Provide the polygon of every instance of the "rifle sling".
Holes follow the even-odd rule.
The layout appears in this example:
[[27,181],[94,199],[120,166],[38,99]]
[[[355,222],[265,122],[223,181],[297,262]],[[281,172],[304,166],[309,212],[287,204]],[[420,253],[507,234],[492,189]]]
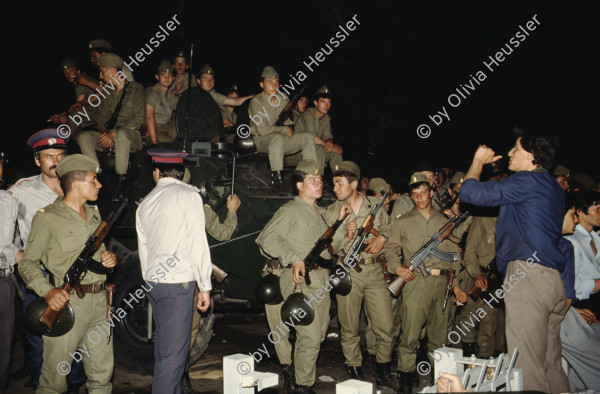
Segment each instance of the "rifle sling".
[[[129,85],[129,81],[126,81],[123,88],[123,92],[113,112],[113,114],[109,120],[105,123],[105,128],[107,124],[111,124],[113,125],[109,128],[111,129],[115,127],[116,126],[116,122],[118,119],[118,117],[122,107],[122,104],[126,96],[126,92]],[[105,130],[109,132],[112,130]]]

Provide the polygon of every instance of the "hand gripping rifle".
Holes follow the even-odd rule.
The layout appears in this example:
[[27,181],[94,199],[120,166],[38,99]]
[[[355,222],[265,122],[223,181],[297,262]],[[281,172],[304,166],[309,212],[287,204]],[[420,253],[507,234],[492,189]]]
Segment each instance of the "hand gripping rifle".
[[329,260],[324,259],[319,255],[326,249],[328,249],[329,253],[333,255],[333,251],[331,247],[332,240],[335,233],[339,227],[350,213],[346,213],[343,218],[335,221],[315,243],[315,245],[305,258],[304,260],[305,266],[305,272],[304,277],[306,284],[310,286],[311,284],[309,273],[314,267],[316,265],[329,269],[333,268],[333,263]]
[[[483,275],[488,282],[487,291],[493,294],[498,287],[498,280],[501,276],[497,270],[496,261],[494,257],[484,270],[485,271]],[[484,290],[476,286],[473,286],[468,294],[475,302],[477,299]]]
[[306,87],[306,84],[302,84],[297,92],[282,111],[279,115],[274,125],[277,126],[283,126],[284,122],[288,119],[293,119],[293,109],[298,101],[302,96],[302,94]]
[[[123,202],[116,211],[111,213],[105,221],[102,221],[92,235],[88,238],[82,251],[64,275],[62,289],[69,292],[74,288],[79,298],[83,298],[85,294],[80,282],[86,274],[88,270],[98,274],[106,274],[112,272],[112,268],[107,268],[93,258],[110,229],[127,205],[127,202]],[[26,322],[31,331],[49,336],[59,336],[64,334],[70,330],[74,322],[74,315],[66,321],[62,321],[58,330],[54,330],[57,319],[61,320],[59,314],[68,308],[56,312],[47,305],[44,297],[41,297],[30,304],[26,312]]]
[[373,228],[373,226],[376,214],[383,204],[389,193],[389,189],[387,190],[381,190],[380,192],[382,195],[381,199],[371,210],[358,230],[352,243],[348,251],[343,260],[343,264],[349,266],[350,262],[355,261],[353,266],[356,271],[360,273],[362,269],[358,264],[359,261],[358,254],[362,251],[364,243],[369,234],[373,234],[376,237],[381,234]]
[[[453,242],[458,244],[461,240],[453,235],[452,231],[464,221],[469,216],[469,212],[467,211],[458,215],[452,219],[433,235],[429,241],[417,252],[410,259],[411,264],[409,268],[411,272],[418,268],[421,272],[423,277],[427,277],[429,274],[423,262],[427,257],[432,256],[438,259],[451,262],[455,262],[459,260],[457,253],[452,253],[440,251],[437,247],[444,240],[449,239]],[[386,287],[394,296],[398,296],[406,282],[399,275]]]

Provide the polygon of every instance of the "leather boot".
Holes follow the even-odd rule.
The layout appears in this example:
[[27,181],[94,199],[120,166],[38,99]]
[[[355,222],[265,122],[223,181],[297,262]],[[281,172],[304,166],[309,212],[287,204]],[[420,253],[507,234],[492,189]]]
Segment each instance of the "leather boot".
[[347,366],[347,371],[351,378],[352,379],[354,379],[364,381],[364,377],[361,366]]
[[284,188],[282,171],[273,171],[272,174],[272,186],[274,194],[278,194],[282,193]]
[[294,366],[292,365],[282,365],[281,373],[282,373],[284,381],[284,389],[286,393],[289,393],[293,391],[295,383],[295,375]]
[[462,345],[463,353],[463,357],[470,357],[477,354],[476,347],[476,343],[472,342],[463,342]]
[[295,384],[293,393],[298,394],[316,394],[315,391],[312,390],[312,387],[299,385],[296,385]]
[[386,363],[376,363],[376,386],[381,387],[385,387],[393,389],[397,387],[391,375],[390,362]]
[[112,202],[121,202],[125,201],[124,187],[124,183],[126,175],[123,175],[119,174],[117,180],[117,182],[114,195],[113,194]]
[[412,394],[412,383],[411,372],[404,372],[398,371],[398,384],[397,393],[400,394]]

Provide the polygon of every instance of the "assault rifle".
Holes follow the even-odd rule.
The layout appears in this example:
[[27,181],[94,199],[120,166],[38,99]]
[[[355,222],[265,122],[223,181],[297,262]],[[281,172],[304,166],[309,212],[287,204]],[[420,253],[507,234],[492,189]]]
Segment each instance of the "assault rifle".
[[[499,288],[499,280],[501,277],[497,269],[496,263],[496,259],[494,257],[484,270],[483,276],[488,282],[488,284],[486,292],[490,292],[493,294],[496,288]],[[475,302],[483,290],[477,286],[473,286],[468,294]]]
[[346,213],[343,218],[335,221],[315,243],[315,245],[305,258],[304,260],[305,266],[305,271],[304,278],[307,285],[311,284],[309,273],[314,267],[316,264],[324,268],[333,268],[333,263],[329,260],[324,259],[319,255],[326,249],[328,249],[329,253],[333,254],[331,243],[334,235],[338,228],[349,215],[349,213]]
[[[418,268],[421,272],[424,278],[430,275],[425,266],[424,261],[427,257],[432,256],[438,259],[451,262],[455,262],[459,260],[457,253],[452,253],[440,251],[437,247],[444,240],[449,239],[453,242],[458,244],[462,240],[452,234],[452,231],[464,221],[469,215],[469,210],[458,215],[452,219],[433,235],[429,241],[417,252],[410,259],[411,264],[409,268],[411,272]],[[406,283],[401,276],[397,276],[387,287],[394,296],[398,296],[400,292]]]
[[[112,272],[112,268],[107,268],[93,258],[110,229],[127,205],[127,202],[123,202],[116,211],[111,213],[105,221],[102,221],[92,235],[88,238],[82,251],[64,275],[62,289],[69,292],[74,288],[79,298],[83,298],[85,294],[81,285],[80,280],[84,277],[88,270],[98,274],[106,274]],[[32,331],[37,332],[41,331],[44,335],[53,336],[57,335],[52,331],[60,313],[67,308],[60,311],[56,311],[50,308],[43,297],[31,303],[26,312],[26,320],[31,325],[33,321],[39,323],[37,327],[32,327]],[[62,335],[70,330],[74,322],[74,315],[65,322],[62,322],[65,326],[61,328]],[[45,305],[44,309],[41,308]]]
[[279,115],[274,125],[277,126],[283,126],[284,122],[288,119],[293,119],[292,111],[298,101],[302,96],[302,94],[305,89],[307,85],[306,84],[302,84],[297,92],[288,103]]
[[381,199],[371,210],[358,230],[352,243],[348,251],[343,260],[343,264],[349,266],[350,262],[355,261],[353,266],[356,271],[360,273],[362,269],[358,264],[359,260],[358,255],[363,249],[363,245],[367,237],[372,234],[376,237],[380,235],[380,234],[373,226],[376,214],[383,204],[387,197],[390,189],[379,191],[382,195]]

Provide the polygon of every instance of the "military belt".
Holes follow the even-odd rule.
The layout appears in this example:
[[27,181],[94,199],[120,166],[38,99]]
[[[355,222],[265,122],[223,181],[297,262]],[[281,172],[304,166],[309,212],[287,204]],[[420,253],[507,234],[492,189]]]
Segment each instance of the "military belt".
[[[319,270],[323,268],[315,264],[312,269],[313,270]],[[286,266],[282,268],[293,268],[293,264],[289,264]]]
[[[445,276],[449,274],[453,270],[447,269],[434,269],[428,268],[426,269],[429,274],[433,276]],[[416,270],[413,272],[421,272],[420,270]]]
[[[84,293],[98,293],[103,291],[107,288],[105,283],[101,283],[99,284],[85,285],[81,285],[82,288]],[[76,291],[74,287],[72,290],[71,288],[70,294],[75,294]]]
[[363,265],[370,265],[375,263],[384,262],[385,262],[383,253],[375,257],[363,258],[361,258],[358,263],[358,264]]

